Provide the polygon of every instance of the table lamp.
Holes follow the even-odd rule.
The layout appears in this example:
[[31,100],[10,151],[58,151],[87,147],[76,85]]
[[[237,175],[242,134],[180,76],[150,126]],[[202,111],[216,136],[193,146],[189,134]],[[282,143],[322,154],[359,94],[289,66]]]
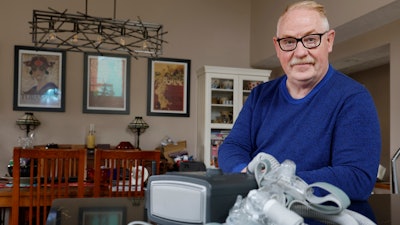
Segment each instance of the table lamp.
[[40,121],[34,116],[32,112],[25,112],[25,113],[21,118],[17,119],[16,124],[19,125],[20,129],[22,130],[26,130],[26,137],[30,136],[29,135],[29,132],[33,130],[38,126],[40,125]]
[[138,116],[136,117],[135,117],[133,121],[128,124],[128,128],[132,130],[133,133],[137,133],[136,148],[139,149],[140,149],[139,140],[140,134],[145,132],[146,129],[149,128],[149,125],[144,121],[142,117]]

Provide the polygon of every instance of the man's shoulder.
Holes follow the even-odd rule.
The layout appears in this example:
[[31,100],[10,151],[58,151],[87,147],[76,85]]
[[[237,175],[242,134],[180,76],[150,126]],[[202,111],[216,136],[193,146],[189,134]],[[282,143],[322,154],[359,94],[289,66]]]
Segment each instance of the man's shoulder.
[[350,77],[342,73],[338,72],[333,75],[325,91],[326,95],[325,97],[333,100],[340,101],[349,101],[356,102],[359,104],[364,104],[366,101],[369,102],[371,101],[372,97],[368,89],[363,85],[357,81]]
[[339,71],[335,70],[333,75],[332,78],[333,82],[334,80],[333,85],[335,85],[335,88],[343,90],[344,89],[349,89],[355,91],[364,91],[367,89],[362,84],[351,77]]

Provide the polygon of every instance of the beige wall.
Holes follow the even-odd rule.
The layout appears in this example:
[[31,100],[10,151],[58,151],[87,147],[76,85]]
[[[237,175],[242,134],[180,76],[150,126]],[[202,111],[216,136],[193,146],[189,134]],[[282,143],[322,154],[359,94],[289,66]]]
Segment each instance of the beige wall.
[[[86,133],[90,123],[96,124],[97,143],[108,143],[115,146],[121,141],[131,141],[134,145],[135,137],[127,128],[127,124],[136,116],[142,116],[151,127],[141,137],[140,141],[142,149],[154,149],[165,135],[169,135],[176,140],[188,140],[188,150],[195,155],[196,133],[196,85],[196,70],[204,65],[243,67],[249,67],[250,19],[250,2],[241,0],[167,0],[117,0],[117,18],[136,20],[139,15],[143,21],[149,22],[162,23],[167,34],[164,38],[169,42],[165,46],[163,57],[188,59],[192,60],[191,79],[190,118],[146,116],[147,82],[147,59],[131,60],[131,111],[130,115],[116,115],[86,114],[82,113],[83,77],[83,53],[67,52],[66,87],[66,111],[61,113],[43,112],[35,112],[36,116],[42,123],[36,132],[37,139],[35,144],[58,143],[70,143],[83,144]],[[68,9],[68,13],[85,12],[85,0],[60,1],[56,0],[14,0],[0,3],[0,26],[2,31],[0,37],[0,149],[1,153],[0,162],[0,176],[5,175],[7,162],[12,156],[12,147],[17,145],[17,138],[24,135],[24,131],[20,130],[15,123],[16,119],[23,115],[25,111],[13,111],[13,85],[14,45],[23,45],[32,46],[28,21],[32,20],[32,9],[46,10],[50,7],[60,11]],[[108,17],[113,17],[113,0],[89,0],[88,13],[93,16]]]

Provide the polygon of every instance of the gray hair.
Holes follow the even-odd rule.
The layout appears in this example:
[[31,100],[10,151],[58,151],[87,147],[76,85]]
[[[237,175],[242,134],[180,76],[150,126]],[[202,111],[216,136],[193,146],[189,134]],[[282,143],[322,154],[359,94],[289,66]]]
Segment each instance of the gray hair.
[[[301,1],[288,5],[285,10],[279,18],[277,25],[277,30],[282,19],[286,14],[288,12],[295,9],[307,9],[312,10],[318,12],[321,17],[325,30],[329,30],[329,24],[326,11],[324,6],[323,5],[311,0],[304,0],[306,1]],[[278,34],[278,29],[277,31],[277,36]]]

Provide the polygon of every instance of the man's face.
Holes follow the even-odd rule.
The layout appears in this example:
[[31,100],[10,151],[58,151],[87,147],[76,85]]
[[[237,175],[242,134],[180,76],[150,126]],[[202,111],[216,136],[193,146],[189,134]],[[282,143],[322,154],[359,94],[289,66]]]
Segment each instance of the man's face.
[[283,51],[280,47],[277,38],[285,38],[290,37],[297,38],[301,38],[307,35],[323,33],[327,31],[319,14],[315,11],[304,9],[295,9],[286,13],[286,14],[278,25],[277,32],[278,37],[273,39],[276,52],[282,67],[288,77],[288,82],[293,82],[299,84],[315,84],[319,82],[327,72],[329,63],[328,56],[332,50],[335,32],[332,30],[321,36],[321,43],[318,47],[311,49],[305,48],[301,42],[297,42],[297,47],[291,51]]

